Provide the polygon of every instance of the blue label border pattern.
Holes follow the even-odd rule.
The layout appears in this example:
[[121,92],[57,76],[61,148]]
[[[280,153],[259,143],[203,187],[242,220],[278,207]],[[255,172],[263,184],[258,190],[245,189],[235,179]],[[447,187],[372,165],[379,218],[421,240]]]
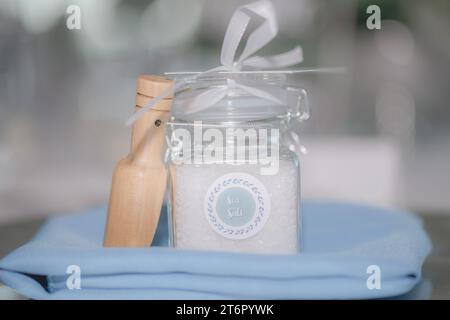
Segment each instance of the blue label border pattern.
[[[241,172],[236,172],[223,175],[214,181],[209,188],[206,194],[204,204],[204,210],[209,223],[215,232],[226,238],[235,240],[244,239],[251,237],[257,233],[262,229],[268,218],[271,204],[269,194],[263,184],[255,177],[249,174]],[[225,190],[232,187],[240,187],[245,189],[250,192],[255,202],[255,213],[252,219],[246,224],[242,226],[231,226],[223,222],[216,212],[216,204],[219,194]]]

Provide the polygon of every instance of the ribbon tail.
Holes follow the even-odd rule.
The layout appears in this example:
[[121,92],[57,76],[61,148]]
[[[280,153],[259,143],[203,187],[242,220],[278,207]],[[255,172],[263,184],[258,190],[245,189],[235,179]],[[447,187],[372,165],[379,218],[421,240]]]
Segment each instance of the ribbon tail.
[[256,88],[236,83],[236,87],[238,87],[244,90],[253,95],[273,102],[279,105],[283,105],[283,101],[282,100],[267,92]]
[[258,68],[269,69],[286,67],[295,65],[303,61],[303,52],[301,47],[298,46],[288,51],[280,54],[269,56],[254,56],[249,58],[242,62],[242,66],[249,66]]
[[201,111],[208,108],[212,106],[221,100],[227,95],[228,88],[216,88],[210,89],[196,96],[192,101],[188,103],[186,109],[184,113],[189,114]]

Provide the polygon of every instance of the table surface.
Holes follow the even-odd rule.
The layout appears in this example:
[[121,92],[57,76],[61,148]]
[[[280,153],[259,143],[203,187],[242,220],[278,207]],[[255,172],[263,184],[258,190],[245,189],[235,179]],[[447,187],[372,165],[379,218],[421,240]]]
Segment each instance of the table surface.
[[[401,298],[410,299],[446,299],[450,300],[450,216],[444,215],[423,215],[424,225],[433,243],[433,250],[423,266],[423,280],[416,288]],[[38,220],[18,223],[0,226],[0,259],[8,253],[29,240],[43,223],[43,219]],[[16,298],[19,299],[23,297],[0,285],[0,299]]]

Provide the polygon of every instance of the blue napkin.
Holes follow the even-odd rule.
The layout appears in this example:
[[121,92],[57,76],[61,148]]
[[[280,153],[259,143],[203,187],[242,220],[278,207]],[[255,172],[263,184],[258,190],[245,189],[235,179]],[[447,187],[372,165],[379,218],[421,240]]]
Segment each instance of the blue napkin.
[[[106,217],[105,208],[100,208],[77,214],[51,218],[29,243],[19,248],[0,261],[0,281],[29,297],[39,299],[281,299],[322,299],[375,298],[396,296],[407,292],[419,282],[421,275],[421,267],[431,248],[430,242],[422,227],[420,219],[409,213],[361,205],[331,202],[304,202],[302,207],[303,227],[303,253],[298,255],[264,255],[181,250],[167,247],[167,218],[163,215],[152,247],[138,249],[102,248],[103,231]],[[71,274],[66,274],[70,265],[80,266],[81,289],[69,289],[66,283]],[[373,288],[372,281],[379,275],[381,289]]]

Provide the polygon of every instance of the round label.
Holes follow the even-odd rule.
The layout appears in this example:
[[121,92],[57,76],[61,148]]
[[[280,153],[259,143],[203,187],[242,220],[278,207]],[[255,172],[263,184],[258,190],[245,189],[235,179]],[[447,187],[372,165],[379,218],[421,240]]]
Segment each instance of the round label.
[[226,238],[235,240],[248,238],[256,234],[262,229],[268,218],[270,211],[270,198],[266,189],[262,183],[256,178],[248,173],[236,172],[223,175],[214,181],[209,188],[205,196],[204,207],[206,217],[213,230]]

